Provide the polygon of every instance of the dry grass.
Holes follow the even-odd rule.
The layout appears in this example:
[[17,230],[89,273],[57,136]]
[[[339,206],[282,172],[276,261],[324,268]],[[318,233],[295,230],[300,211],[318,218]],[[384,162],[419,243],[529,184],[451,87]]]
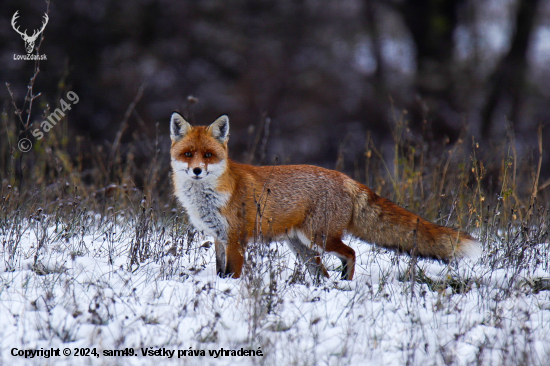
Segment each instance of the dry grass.
[[[96,144],[84,138],[69,136],[70,114],[27,153],[22,153],[16,148],[20,127],[11,105],[6,102],[0,132],[0,167],[0,233],[5,271],[18,271],[31,257],[33,277],[27,280],[43,289],[42,294],[31,302],[36,309],[52,309],[58,304],[73,309],[73,318],[62,324],[52,323],[51,319],[41,323],[40,331],[44,338],[53,337],[65,342],[77,341],[78,328],[90,324],[101,327],[119,319],[113,309],[114,302],[140,297],[131,288],[140,288],[155,299],[163,299],[163,280],[193,284],[193,297],[176,300],[178,320],[206,306],[207,321],[197,328],[193,338],[197,346],[223,343],[227,326],[219,312],[220,303],[235,301],[246,314],[247,338],[242,342],[253,349],[261,344],[267,355],[275,355],[283,337],[294,340],[297,347],[278,359],[290,364],[317,364],[314,350],[322,344],[322,332],[328,325],[319,317],[310,319],[305,311],[294,323],[282,315],[284,299],[295,295],[296,288],[307,287],[311,296],[304,303],[323,302],[332,289],[342,290],[346,287],[331,282],[315,284],[299,262],[288,273],[288,250],[278,243],[267,244],[260,242],[249,246],[243,280],[223,290],[195,276],[211,266],[210,245],[199,240],[200,234],[188,225],[185,214],[171,193],[167,136],[148,137],[138,131],[131,134],[131,142],[122,143],[130,109],[113,144]],[[356,162],[353,174],[378,193],[439,224],[453,226],[472,233],[482,241],[484,251],[483,264],[495,271],[504,268],[512,269],[505,286],[490,289],[492,271],[484,279],[453,275],[456,269],[450,266],[446,278],[436,278],[425,270],[424,265],[406,256],[391,255],[391,265],[387,265],[380,249],[374,249],[367,262],[357,266],[377,285],[361,284],[346,301],[335,321],[347,324],[348,338],[342,337],[338,362],[353,363],[354,353],[369,354],[350,341],[358,330],[348,319],[348,315],[378,302],[392,303],[393,290],[407,293],[408,341],[401,346],[402,361],[416,365],[417,350],[427,346],[424,325],[414,314],[435,296],[433,308],[447,312],[462,311],[451,299],[453,295],[464,296],[473,288],[480,288],[478,294],[486,299],[488,317],[483,322],[497,327],[506,320],[500,307],[494,303],[549,290],[548,279],[535,276],[537,269],[549,271],[550,189],[541,184],[539,155],[541,146],[520,155],[517,151],[513,133],[496,145],[486,146],[465,135],[454,144],[427,140],[408,130],[405,113],[395,118],[391,159],[385,158],[388,148],[367,140],[364,161]],[[120,290],[103,278],[95,278],[89,283],[74,283],[64,277],[69,273],[64,264],[48,262],[52,251],[61,253],[74,262],[78,258],[106,258],[113,270],[108,276],[118,276],[124,285]],[[507,340],[510,344],[482,343],[477,351],[479,363],[484,364],[483,357],[501,348],[504,363],[538,364],[529,354],[519,352],[507,360],[506,351],[528,345],[531,334],[527,327]],[[379,314],[374,311],[361,315],[365,328],[373,326],[366,336],[367,349],[378,347],[384,330],[377,325]],[[269,121],[266,117],[248,156],[251,161],[264,159],[269,136]],[[460,361],[442,345],[439,349],[426,351],[437,355],[435,363],[455,364]],[[172,327],[154,315],[138,314],[143,326]],[[78,295],[92,286],[96,289],[85,311],[77,300]],[[303,320],[308,323],[306,340],[295,326]],[[34,246],[22,249],[21,244],[31,232]],[[61,286],[68,289],[60,300],[53,293]],[[101,241],[100,249],[88,247],[90,238]],[[122,330],[114,348],[126,345]],[[296,351],[303,348],[311,350],[313,358]],[[172,347],[186,347],[190,345],[174,343]],[[266,358],[259,363],[276,364]],[[124,268],[114,269],[123,259]],[[173,337],[179,337],[175,326]],[[402,287],[396,290],[396,280]]]

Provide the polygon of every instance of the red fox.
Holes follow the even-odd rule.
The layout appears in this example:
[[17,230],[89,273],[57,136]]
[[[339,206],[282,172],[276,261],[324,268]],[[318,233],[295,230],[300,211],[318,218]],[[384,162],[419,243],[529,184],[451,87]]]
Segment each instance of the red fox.
[[216,264],[217,274],[222,277],[231,276],[237,279],[242,274],[245,246],[261,234],[264,240],[285,240],[293,252],[302,259],[313,276],[323,275],[328,278],[328,273],[321,261],[322,252],[327,252],[337,256],[342,262],[342,279],[352,280],[355,266],[355,251],[341,241],[344,234],[350,234],[365,241],[399,251],[447,261],[453,258],[478,255],[481,251],[479,242],[466,233],[434,224],[379,196],[364,185],[339,172],[308,165],[270,166],[255,166],[236,163],[228,158],[229,118],[224,115],[208,126],[192,127],[178,111],[171,115],[171,161],[175,194],[186,210],[192,225],[215,238]]

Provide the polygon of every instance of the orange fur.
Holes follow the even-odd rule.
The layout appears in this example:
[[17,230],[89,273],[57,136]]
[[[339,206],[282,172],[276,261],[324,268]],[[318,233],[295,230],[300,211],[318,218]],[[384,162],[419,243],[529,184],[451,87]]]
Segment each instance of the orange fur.
[[303,259],[313,275],[320,274],[329,276],[320,261],[320,255],[324,252],[332,253],[342,260],[342,277],[351,280],[354,274],[355,251],[341,241],[343,234],[349,233],[366,241],[396,250],[444,260],[463,256],[478,249],[478,244],[470,235],[431,223],[384,198],[377,195],[367,187],[338,172],[310,165],[270,166],[256,166],[240,164],[228,159],[227,146],[229,121],[224,115],[208,127],[191,127],[178,113],[174,113],[171,122],[173,181],[176,194],[188,212],[192,223],[215,237],[218,275],[240,277],[244,261],[244,250],[249,241],[260,238],[267,241],[284,238],[293,250]]

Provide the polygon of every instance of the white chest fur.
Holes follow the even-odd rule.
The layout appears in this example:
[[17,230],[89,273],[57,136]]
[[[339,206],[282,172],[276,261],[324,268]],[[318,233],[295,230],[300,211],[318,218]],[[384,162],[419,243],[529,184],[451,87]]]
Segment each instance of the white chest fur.
[[210,181],[186,179],[177,181],[175,191],[176,195],[181,203],[187,211],[192,224],[198,229],[222,241],[226,241],[228,224],[226,218],[221,214],[220,210],[227,202],[229,198],[229,194],[221,193],[215,189],[215,181]]

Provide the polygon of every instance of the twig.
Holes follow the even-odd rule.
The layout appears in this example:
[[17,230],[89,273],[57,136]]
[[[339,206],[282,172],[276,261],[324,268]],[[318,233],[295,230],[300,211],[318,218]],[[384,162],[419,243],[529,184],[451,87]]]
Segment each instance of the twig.
[[540,192],[541,191],[549,186],[550,186],[550,179],[547,180],[538,187],[538,191]]
[[536,176],[533,187],[532,194],[532,199],[536,198],[539,189],[538,188],[538,184],[540,176],[543,155],[542,134],[542,124],[539,124],[539,126],[537,132],[538,142],[539,154],[539,158]]
[[118,149],[120,142],[122,136],[128,126],[128,122],[129,118],[143,94],[143,92],[146,86],[146,83],[143,83],[140,87],[134,99],[130,104],[125,112],[123,120],[117,133],[110,152],[109,159],[109,163],[107,173],[107,178],[111,170],[114,163],[114,157]]
[[[26,133],[30,128],[30,123],[32,108],[33,101],[39,97],[42,93],[33,94],[33,88],[37,77],[40,72],[40,59],[38,56],[35,61],[34,69],[34,73],[29,82],[27,88],[27,92],[24,99],[23,105],[21,109],[18,108],[15,99],[14,94],[10,87],[10,83],[6,83],[6,86],[10,95],[13,105],[15,109],[15,114],[18,116],[22,126],[22,130],[19,135]],[[44,30],[41,34],[40,40],[36,48],[36,55],[39,56],[42,43],[44,39]],[[49,15],[50,0],[45,0],[47,6],[46,11],[46,15]],[[25,122],[23,116],[24,112],[27,114]]]

